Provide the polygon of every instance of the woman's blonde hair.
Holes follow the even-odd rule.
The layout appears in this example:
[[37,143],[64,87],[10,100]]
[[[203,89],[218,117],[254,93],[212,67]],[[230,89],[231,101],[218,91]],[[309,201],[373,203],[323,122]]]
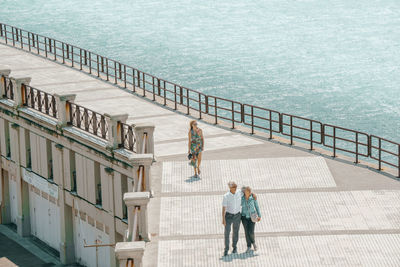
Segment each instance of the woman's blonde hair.
[[250,186],[245,186],[242,188],[243,192],[248,190],[250,194],[251,192],[252,194],[252,190]]
[[191,122],[190,120],[190,130],[193,129],[193,124],[196,123],[196,120],[192,120]]

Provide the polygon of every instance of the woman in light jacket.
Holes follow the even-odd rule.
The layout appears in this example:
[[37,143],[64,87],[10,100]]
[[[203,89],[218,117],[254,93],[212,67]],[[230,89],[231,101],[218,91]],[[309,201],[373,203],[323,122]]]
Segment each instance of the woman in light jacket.
[[[255,222],[253,222],[251,216],[253,214],[257,214],[258,218],[257,217],[256,222],[261,220],[261,215],[257,200],[253,199],[251,188],[247,186],[242,189],[244,193],[242,197],[241,204],[242,208],[241,215],[242,215],[241,219],[245,232],[246,241],[247,245],[247,251],[245,252],[250,252],[251,248],[252,244],[255,252],[258,249],[255,241],[254,231],[255,227]],[[256,217],[255,215],[252,216]]]

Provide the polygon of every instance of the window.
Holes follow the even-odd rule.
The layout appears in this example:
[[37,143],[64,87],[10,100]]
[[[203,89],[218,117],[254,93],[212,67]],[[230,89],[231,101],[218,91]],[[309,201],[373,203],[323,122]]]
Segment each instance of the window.
[[11,158],[11,152],[10,135],[9,122],[5,120],[4,121],[5,136],[6,144],[6,157]]
[[96,201],[96,205],[102,205],[101,183],[100,168],[100,163],[96,162],[94,162],[94,166],[95,184],[95,191]]
[[[124,193],[128,192],[127,176],[122,174],[121,175],[121,184],[122,188],[121,193],[122,191],[122,195],[123,197]],[[128,217],[127,207],[124,201],[123,202],[123,219],[127,219]]]
[[70,150],[69,153],[70,170],[70,174],[71,190],[73,192],[77,192],[76,174],[75,156],[75,152]]
[[53,180],[53,162],[52,158],[51,141],[47,139],[46,140],[46,149],[48,160],[47,164],[48,168],[48,179]]
[[26,168],[31,169],[32,167],[31,147],[30,140],[30,136],[29,131],[25,129],[24,134],[25,141],[26,155]]

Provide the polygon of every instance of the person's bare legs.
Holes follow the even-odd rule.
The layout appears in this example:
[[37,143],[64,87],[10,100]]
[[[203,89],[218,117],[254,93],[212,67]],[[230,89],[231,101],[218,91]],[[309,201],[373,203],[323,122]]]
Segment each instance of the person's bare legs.
[[[198,171],[198,169],[195,164],[193,167],[194,168],[195,176],[196,178],[198,174],[197,169]],[[193,161],[196,162],[196,156],[193,155]]]
[[197,165],[198,173],[201,174],[200,167],[201,162],[202,158],[202,153],[201,151],[198,155],[198,164]]

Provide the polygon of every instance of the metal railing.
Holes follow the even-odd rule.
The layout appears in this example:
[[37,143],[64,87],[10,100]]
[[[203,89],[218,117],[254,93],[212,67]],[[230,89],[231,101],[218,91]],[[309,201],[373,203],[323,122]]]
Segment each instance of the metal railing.
[[26,85],[22,85],[23,99],[22,98],[23,105],[29,107],[54,118],[57,118],[57,114],[56,101],[54,96],[45,92],[30,86]]
[[131,151],[136,152],[136,139],[133,126],[125,124],[126,123],[122,123],[121,122],[120,127],[122,127],[121,132],[121,144],[120,146]]
[[13,100],[14,100],[14,92],[13,85],[11,81],[8,77],[4,77],[3,75],[2,80],[2,81],[4,88],[4,92],[3,97]]
[[[216,124],[221,120],[228,122],[233,129],[240,124],[250,128],[253,135],[256,131],[268,133],[271,139],[274,133],[290,138],[290,143],[294,145],[294,140],[309,143],[311,149],[318,145],[332,150],[333,156],[337,156],[336,152],[340,151],[355,156],[355,163],[359,162],[360,156],[378,163],[380,169],[383,164],[397,169],[400,178],[400,162],[399,143],[350,129],[327,124],[314,120],[247,104],[202,93],[165,80],[90,51],[47,37],[8,25],[0,23],[0,40],[4,40],[7,44],[59,61],[72,67],[77,68],[124,87],[129,88],[134,92],[152,99],[160,101],[165,105],[172,105],[175,110],[182,109],[188,114],[195,111],[200,119],[205,115],[211,116]],[[387,148],[377,145],[372,145],[373,140],[391,144]],[[124,146],[131,148],[130,141],[123,136],[123,140],[128,140]]]
[[66,103],[70,106],[69,110],[71,119],[69,123],[73,126],[90,133],[100,138],[108,140],[109,136],[108,129],[108,125],[106,121],[105,116],[99,113],[93,111],[89,109],[74,103],[68,102]]
[[[66,103],[69,107],[69,118],[68,125],[71,125],[102,139],[109,140],[109,127],[104,115],[74,103],[67,101]],[[58,114],[55,96],[28,85],[22,84],[21,87],[22,102],[23,106],[31,108],[55,119],[57,119]],[[118,126],[122,127],[121,132],[121,142],[119,146],[136,153],[136,138],[134,130],[134,127],[118,121]],[[14,97],[11,78],[2,76],[0,78],[4,85],[5,92],[2,97],[3,98],[14,101]]]

